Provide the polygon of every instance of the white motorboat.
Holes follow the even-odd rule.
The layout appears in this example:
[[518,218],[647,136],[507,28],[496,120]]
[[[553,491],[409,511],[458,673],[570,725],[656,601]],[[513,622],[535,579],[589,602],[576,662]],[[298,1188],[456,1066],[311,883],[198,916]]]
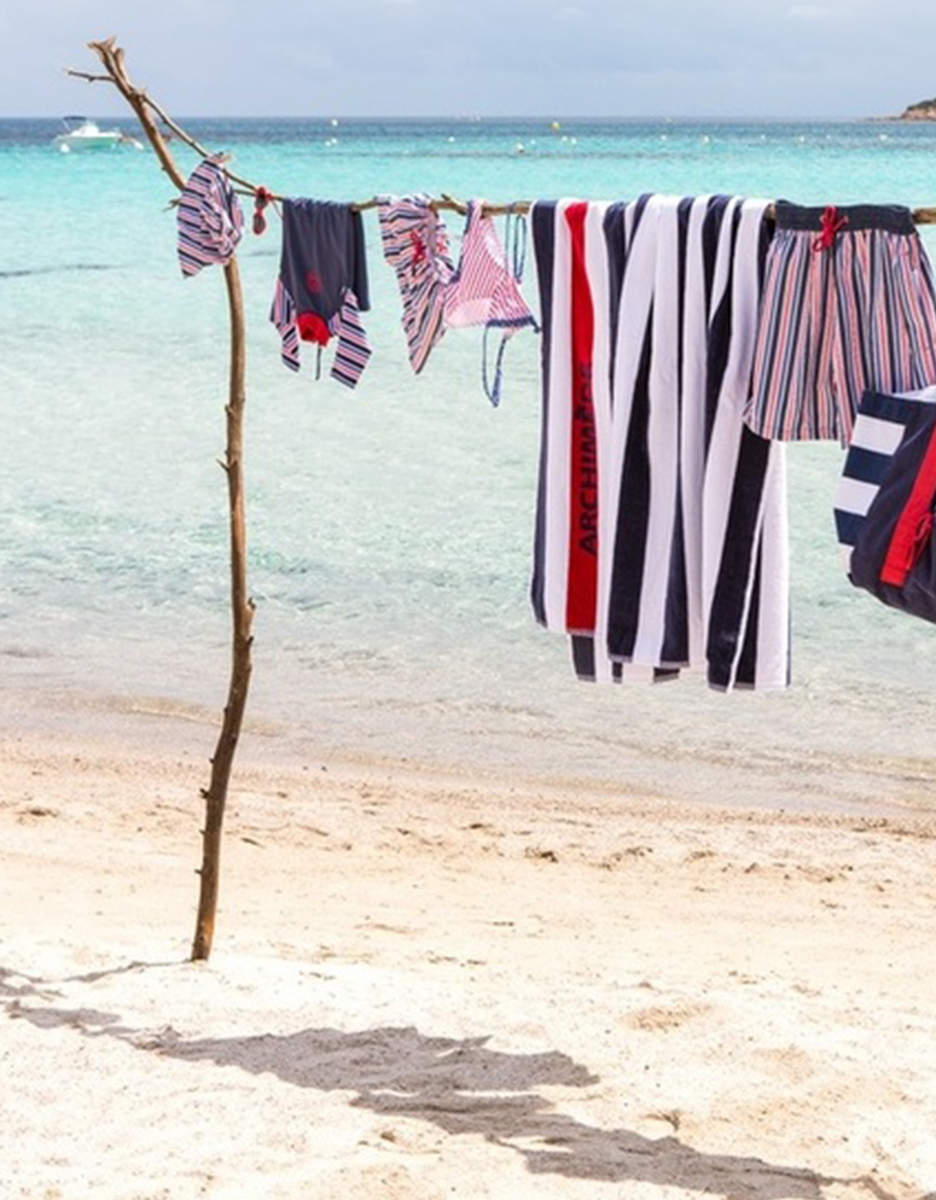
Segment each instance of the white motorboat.
[[67,116],[62,119],[66,130],[55,137],[54,143],[61,152],[70,152],[75,150],[104,149],[112,149],[128,145],[141,150],[143,145],[136,139],[124,134],[118,129],[102,129],[94,120],[81,116]]

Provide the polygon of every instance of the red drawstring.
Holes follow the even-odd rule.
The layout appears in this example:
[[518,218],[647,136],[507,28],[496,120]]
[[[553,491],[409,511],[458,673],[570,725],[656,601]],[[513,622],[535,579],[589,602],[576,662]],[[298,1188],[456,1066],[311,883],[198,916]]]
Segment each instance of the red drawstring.
[[258,236],[265,231],[267,224],[263,211],[268,204],[272,201],[272,193],[262,186],[256,189],[253,219],[252,223],[253,233]]
[[838,217],[837,210],[834,205],[828,205],[824,211],[821,220],[821,234],[813,243],[813,250],[817,252],[830,249],[834,246],[835,236],[840,231],[849,223],[846,216]]

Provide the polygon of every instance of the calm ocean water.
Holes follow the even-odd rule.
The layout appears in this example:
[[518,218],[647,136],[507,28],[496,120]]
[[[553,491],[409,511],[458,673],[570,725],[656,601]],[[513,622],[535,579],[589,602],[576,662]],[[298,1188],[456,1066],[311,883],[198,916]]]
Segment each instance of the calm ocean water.
[[[278,258],[277,220],[263,238],[246,237],[241,254],[249,333],[247,449],[250,586],[258,607],[248,750],[318,760],[334,752],[451,765],[498,777],[583,779],[690,799],[869,811],[936,810],[936,629],[891,612],[850,588],[840,568],[830,511],[843,455],[836,446],[793,446],[790,456],[794,591],[794,687],[783,695],[717,695],[695,678],[659,687],[593,688],[573,680],[564,642],[534,625],[527,598],[538,429],[537,338],[524,331],[508,347],[504,403],[493,411],[481,391],[481,331],[451,331],[417,379],[406,363],[394,278],[380,257],[376,215],[366,214],[373,310],[365,319],[375,352],[360,388],[351,393],[306,366],[297,377],[282,368],[268,315]],[[67,700],[74,711],[139,708],[192,714],[224,703],[228,649],[226,498],[216,458],[223,449],[227,346],[226,300],[220,271],[182,281],[175,258],[172,192],[148,150],[68,156],[52,149],[55,121],[1,121],[0,126],[0,688],[14,720],[20,701]],[[240,174],[282,192],[340,199],[414,190],[507,200],[570,195],[618,200],[646,191],[739,193],[815,203],[870,201],[936,205],[936,126],[893,123],[564,122],[558,132],[543,121],[187,120],[183,123],[211,148],[231,150]],[[179,149],[186,171],[196,158]]]

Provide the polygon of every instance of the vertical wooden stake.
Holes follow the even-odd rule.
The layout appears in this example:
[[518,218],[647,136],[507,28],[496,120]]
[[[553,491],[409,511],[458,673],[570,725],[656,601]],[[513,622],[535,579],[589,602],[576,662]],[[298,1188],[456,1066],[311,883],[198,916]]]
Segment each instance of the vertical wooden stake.
[[225,467],[228,482],[232,620],[232,656],[228,695],[221,728],[212,764],[210,783],[204,794],[206,809],[197,921],[191,956],[193,960],[207,960],[212,946],[219,885],[221,834],[229,780],[245,711],[252,666],[251,660],[253,605],[247,593],[244,485],[242,464],[245,397],[245,325],[240,277],[236,259],[232,259],[224,268],[228,292],[231,339],[229,399],[226,410],[227,440]]
[[[223,268],[229,303],[231,345],[228,402],[226,408],[226,453],[224,463],[228,486],[232,622],[232,650],[228,695],[212,765],[209,786],[202,793],[206,806],[198,912],[191,956],[194,961],[208,959],[213,939],[219,889],[221,834],[230,778],[245,711],[252,666],[251,660],[253,605],[246,588],[246,533],[243,468],[243,417],[245,405],[245,325],[241,281],[235,257]],[[165,171],[181,191],[186,183],[153,117],[153,110],[163,112],[129,81],[124,65],[124,51],[111,39],[90,43],[90,48],[98,55],[108,74],[99,78],[114,84],[134,110]]]

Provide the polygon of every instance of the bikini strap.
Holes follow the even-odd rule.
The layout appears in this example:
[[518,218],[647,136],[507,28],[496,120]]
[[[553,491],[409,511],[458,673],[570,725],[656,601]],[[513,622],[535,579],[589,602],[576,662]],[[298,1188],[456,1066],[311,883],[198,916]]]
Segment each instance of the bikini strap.
[[510,332],[503,332],[495,358],[493,383],[491,383],[488,362],[489,364],[488,335],[493,326],[489,324],[484,327],[482,342],[482,383],[486,395],[494,408],[499,406],[502,394],[503,364],[506,346],[510,336]]

